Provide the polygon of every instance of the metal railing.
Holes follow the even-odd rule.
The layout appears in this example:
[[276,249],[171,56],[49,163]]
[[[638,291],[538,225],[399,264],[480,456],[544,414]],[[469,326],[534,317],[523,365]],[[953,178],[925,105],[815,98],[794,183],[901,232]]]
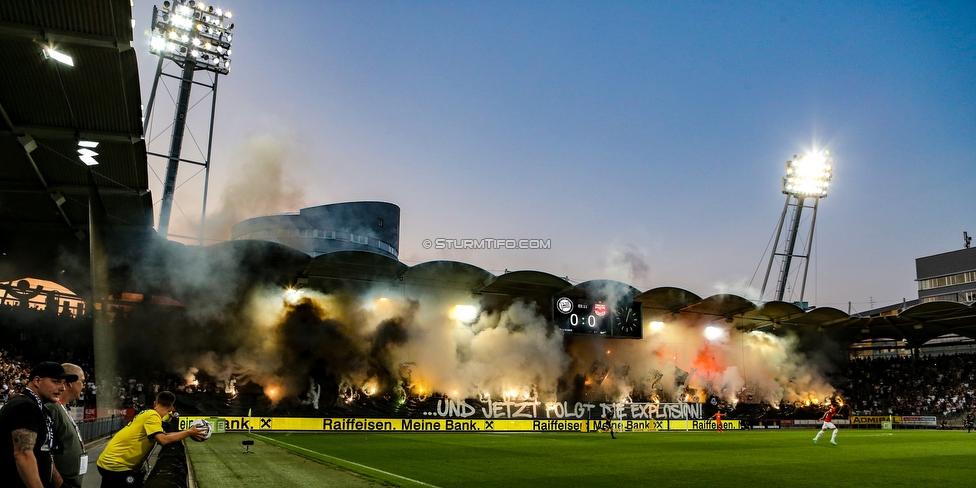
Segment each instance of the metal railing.
[[124,417],[109,417],[104,418],[85,420],[78,423],[79,432],[82,438],[83,442],[87,442],[112,435],[126,425]]

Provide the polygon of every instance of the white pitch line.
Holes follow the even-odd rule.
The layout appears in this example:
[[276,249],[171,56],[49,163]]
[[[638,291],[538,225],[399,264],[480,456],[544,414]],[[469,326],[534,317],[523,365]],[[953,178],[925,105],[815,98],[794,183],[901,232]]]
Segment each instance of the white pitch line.
[[277,443],[283,444],[304,451],[320,456],[322,456],[353,465],[369,470],[375,471],[386,475],[405,480],[414,483],[434,488],[440,488],[435,485],[416,480],[403,476],[344,459],[318,452],[279,440],[274,440],[258,434],[251,434],[254,436],[264,439],[273,445]]

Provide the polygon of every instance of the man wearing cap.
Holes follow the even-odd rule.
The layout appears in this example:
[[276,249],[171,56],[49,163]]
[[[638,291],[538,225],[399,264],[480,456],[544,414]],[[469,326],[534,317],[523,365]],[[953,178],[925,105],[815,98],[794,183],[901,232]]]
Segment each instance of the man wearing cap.
[[77,400],[81,395],[85,379],[84,373],[79,366],[66,362],[62,366],[66,372],[77,377],[75,381],[65,381],[65,390],[61,393],[59,402],[51,402],[44,404],[51,413],[53,418],[54,436],[58,444],[64,448],[55,452],[53,456],[56,469],[64,481],[62,488],[81,488],[83,476],[87,471],[88,465],[88,457],[78,428],[68,412],[67,405]]
[[78,380],[76,375],[66,373],[63,367],[55,362],[42,362],[32,368],[27,384],[21,395],[12,398],[0,411],[0,479],[9,484],[4,486],[39,488],[49,487],[58,488],[62,483],[62,478],[53,465],[52,452],[56,446],[53,434],[53,420],[49,411],[44,407],[43,402],[56,402],[65,387],[64,382]]

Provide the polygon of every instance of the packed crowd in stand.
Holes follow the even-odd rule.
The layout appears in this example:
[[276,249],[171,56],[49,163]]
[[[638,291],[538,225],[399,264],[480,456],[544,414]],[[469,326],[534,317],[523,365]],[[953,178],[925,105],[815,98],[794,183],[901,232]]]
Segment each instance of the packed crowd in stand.
[[4,350],[0,349],[0,404],[5,403],[11,395],[19,391],[23,384],[27,383],[27,373],[26,369],[30,367],[16,357],[12,357],[10,353]]
[[0,404],[5,403],[14,393],[19,393],[29,380],[28,374],[31,367],[38,362],[51,360],[61,363],[71,363],[79,365],[85,373],[86,380],[84,395],[75,403],[79,405],[94,405],[95,379],[90,316],[76,316],[68,312],[41,310],[22,304],[12,304],[8,302],[0,305]]
[[[29,372],[32,364],[36,364],[36,358],[29,358],[25,359],[24,355],[0,349],[0,405],[5,404],[12,395],[19,393],[29,380]],[[95,394],[94,371],[86,364],[81,366],[85,373],[86,381],[82,397],[77,401],[77,405],[94,406]]]
[[[854,415],[927,415],[955,420],[976,409],[976,354],[966,353],[954,355],[922,356],[916,359],[911,356],[850,360],[847,371],[838,376],[845,378],[846,383],[834,385]],[[95,406],[99,387],[95,380],[90,316],[77,317],[0,304],[0,404],[19,391],[28,380],[26,371],[37,361],[51,360],[78,364],[84,371],[87,378],[80,404]],[[225,393],[234,389],[233,384],[227,385],[201,372],[195,376],[158,372],[148,375],[135,372],[122,373],[107,386],[118,407],[139,410],[151,405],[156,393],[167,390],[179,393]]]
[[962,416],[976,408],[976,353],[953,355],[924,356],[914,360],[911,356],[873,359],[856,359],[851,361],[847,385],[843,388],[849,404],[857,415],[933,415],[942,418],[954,418]]
[[[182,379],[174,374],[163,378],[155,377],[153,381],[145,383],[134,378],[124,379],[117,376],[112,389],[113,398],[117,399],[116,405],[120,408],[132,408],[138,411],[150,405],[156,394],[163,390],[180,391],[194,391],[193,385],[186,385]],[[0,349],[0,405],[4,404],[13,394],[18,393],[27,382],[31,365],[49,356],[45,354],[25,355]],[[96,385],[94,371],[87,363],[81,363],[86,379],[81,397],[77,403],[86,407],[95,407],[98,389]]]

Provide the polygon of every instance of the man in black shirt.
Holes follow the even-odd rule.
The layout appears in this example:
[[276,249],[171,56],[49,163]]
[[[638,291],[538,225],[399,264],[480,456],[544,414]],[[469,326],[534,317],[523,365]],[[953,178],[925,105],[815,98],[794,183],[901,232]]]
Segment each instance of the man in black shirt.
[[965,420],[965,426],[967,429],[967,433],[971,433],[971,431],[974,426],[974,420],[976,420],[976,414],[975,416],[973,412],[971,412],[966,415]]
[[42,362],[32,368],[29,381],[21,394],[12,398],[0,411],[0,477],[7,486],[18,488],[22,487],[39,488],[49,487],[59,488],[63,481],[53,465],[52,452],[56,446],[52,430],[53,421],[49,411],[43,406],[43,402],[57,402],[66,380],[75,381],[78,376],[66,373],[61,365],[55,362]]
[[609,431],[612,439],[615,439],[614,428],[612,421],[612,418],[609,412],[604,414],[605,425],[605,429]]

